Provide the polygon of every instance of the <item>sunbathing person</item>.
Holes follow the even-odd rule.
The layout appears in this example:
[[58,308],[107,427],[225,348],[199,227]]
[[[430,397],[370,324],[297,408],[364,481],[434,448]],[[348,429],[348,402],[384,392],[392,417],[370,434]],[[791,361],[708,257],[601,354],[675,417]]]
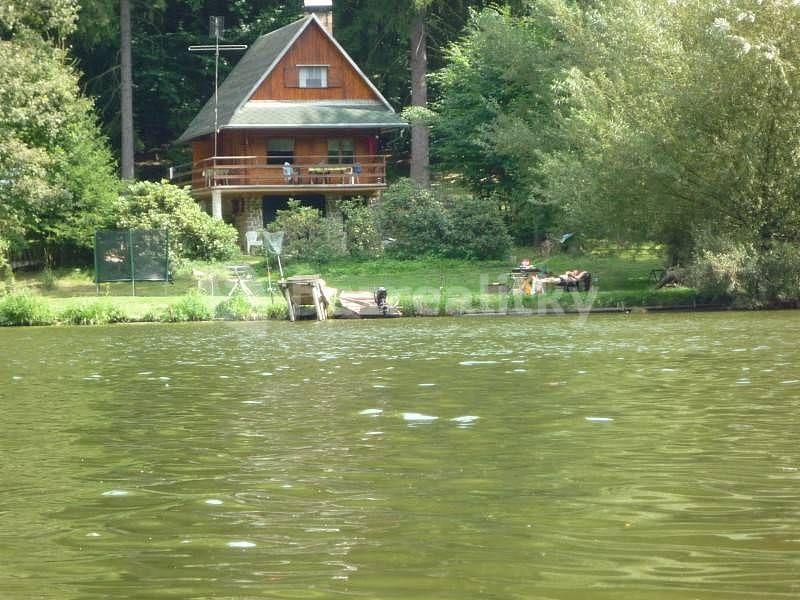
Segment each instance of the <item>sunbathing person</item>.
[[543,283],[550,283],[569,289],[573,287],[577,290],[579,287],[583,286],[585,290],[588,290],[591,284],[591,275],[589,272],[577,269],[567,271],[563,274],[555,277],[542,278],[540,281]]

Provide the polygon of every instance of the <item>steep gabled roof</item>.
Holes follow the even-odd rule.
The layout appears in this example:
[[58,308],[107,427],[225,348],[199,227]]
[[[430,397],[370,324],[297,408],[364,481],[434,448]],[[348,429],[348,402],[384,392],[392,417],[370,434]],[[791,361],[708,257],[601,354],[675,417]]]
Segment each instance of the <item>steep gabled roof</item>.
[[[323,127],[331,127],[347,125],[401,127],[406,125],[397,115],[391,106],[346,52],[314,15],[310,15],[289,25],[259,37],[220,86],[218,92],[218,125],[220,129],[239,126],[254,127],[261,125],[268,127],[276,120],[275,126],[308,125]],[[380,101],[364,106],[352,106],[347,110],[340,106],[333,110],[325,110],[331,103],[319,102],[308,103],[307,110],[300,110],[297,102],[287,103],[282,114],[266,114],[264,102],[249,100],[254,92],[271,73],[296,41],[312,22],[317,24],[324,33],[374,92]],[[183,143],[214,132],[214,99],[212,96],[176,142]],[[288,123],[294,115],[303,114],[301,123]],[[262,115],[266,120],[262,123],[255,123],[256,115]],[[273,110],[278,109],[279,100],[271,103]],[[367,117],[368,122],[358,119],[359,115]]]

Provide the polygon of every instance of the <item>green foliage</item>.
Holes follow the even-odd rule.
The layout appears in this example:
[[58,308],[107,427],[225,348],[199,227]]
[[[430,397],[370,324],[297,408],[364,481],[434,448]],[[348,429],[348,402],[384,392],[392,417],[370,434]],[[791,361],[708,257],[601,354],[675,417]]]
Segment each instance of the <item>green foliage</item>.
[[159,229],[169,231],[172,257],[179,259],[191,259],[214,261],[230,259],[239,252],[237,244],[238,235],[234,227],[214,219],[203,211],[187,190],[168,183],[139,182],[131,185],[124,195],[119,198],[115,214],[117,227],[124,228]]
[[264,318],[272,320],[284,320],[288,319],[288,307],[285,302],[280,301],[268,302],[264,307],[263,312]]
[[433,105],[437,115],[433,125],[432,154],[435,168],[451,177],[456,176],[480,196],[500,198],[517,243],[531,243],[541,241],[558,216],[558,210],[548,204],[541,192],[542,182],[536,168],[543,153],[559,145],[559,138],[555,134],[555,100],[552,86],[564,61],[564,47],[558,44],[559,34],[554,25],[555,10],[550,6],[552,2],[531,3],[529,15],[519,17],[506,10],[490,8],[473,15],[464,36],[447,50],[447,65],[433,76],[433,87],[438,90],[438,98]]
[[0,299],[0,326],[29,326],[52,325],[55,320],[52,312],[47,304],[41,299],[26,293],[12,294]]
[[484,260],[505,258],[510,252],[512,241],[498,207],[491,200],[465,196],[453,204],[449,211],[449,218],[451,223],[447,254],[455,258],[478,259]]
[[270,231],[283,231],[285,235],[284,240],[284,254],[288,257],[299,260],[306,260],[318,263],[324,263],[344,256],[346,252],[345,234],[341,220],[336,218],[326,218],[315,208],[301,206],[297,200],[291,200],[287,209],[278,211],[276,220],[269,227]]
[[95,227],[107,221],[118,187],[110,154],[96,126],[91,103],[80,95],[76,73],[67,65],[67,55],[27,30],[8,40],[0,41],[0,138],[0,193],[4,200],[0,205],[0,232],[18,249],[30,241],[38,241],[52,251],[66,245],[89,248]]
[[378,209],[378,221],[383,237],[392,239],[385,249],[388,256],[400,258],[412,258],[430,255],[446,255],[446,242],[448,238],[450,225],[446,211],[442,203],[431,190],[420,187],[408,179],[403,179],[392,185],[382,194]]
[[158,320],[165,322],[186,322],[207,321],[211,320],[213,316],[203,297],[195,291],[191,291],[176,303],[169,306],[158,315]]
[[347,250],[350,256],[357,258],[371,258],[379,256],[382,252],[382,246],[376,218],[375,210],[360,200],[342,201],[340,208],[343,216]]
[[716,240],[713,248],[701,250],[690,271],[691,282],[702,293],[719,299],[731,299],[740,306],[753,307],[784,305],[797,305],[800,301],[800,247],[794,244],[776,243],[759,248],[747,243]]
[[676,2],[651,2],[647,0],[619,0],[559,16],[566,41],[576,52],[555,87],[560,96],[561,133],[566,144],[543,159],[541,170],[548,199],[564,208],[572,222],[585,230],[611,239],[652,240],[668,244],[673,260],[686,260],[695,249],[702,250],[695,233],[700,224],[708,222],[715,234],[757,246],[773,240],[798,241],[800,213],[796,209],[797,190],[800,185],[800,130],[798,126],[800,73],[800,30],[793,26],[800,14],[800,7],[790,2],[757,2],[738,0],[719,3],[691,0]]
[[237,321],[247,321],[258,320],[260,317],[259,311],[255,308],[247,297],[240,293],[237,293],[218,304],[215,310],[215,317],[223,319]]
[[0,38],[29,30],[44,36],[53,36],[61,40],[75,29],[78,13],[78,0],[4,0],[0,7]]
[[58,321],[66,324],[75,325],[105,325],[117,323],[125,323],[129,320],[121,309],[105,301],[98,301],[90,304],[73,306],[66,309],[58,315]]
[[10,262],[9,261],[9,257],[10,243],[0,235],[0,282],[3,282],[12,275]]
[[425,256],[438,256],[484,260],[506,257],[511,245],[511,239],[498,207],[491,200],[476,198],[469,194],[450,195],[445,191],[421,188],[409,180],[401,180],[391,186],[382,196],[378,208],[377,217],[383,236],[392,240],[385,249],[388,256],[407,259]]

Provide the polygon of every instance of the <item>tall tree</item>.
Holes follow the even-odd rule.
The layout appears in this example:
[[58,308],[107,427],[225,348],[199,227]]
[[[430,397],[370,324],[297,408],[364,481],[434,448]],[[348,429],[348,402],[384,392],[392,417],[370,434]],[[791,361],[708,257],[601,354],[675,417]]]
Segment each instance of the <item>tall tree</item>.
[[133,94],[132,65],[131,40],[131,15],[130,0],[120,0],[120,52],[121,86],[120,96],[121,100],[121,175],[123,180],[133,180],[135,176],[134,157]]
[[0,140],[0,246],[4,246],[3,238],[18,250],[34,243],[44,247],[52,257],[67,246],[90,247],[94,229],[103,224],[117,192],[117,184],[109,151],[96,123],[92,103],[80,95],[77,75],[65,50],[60,47],[74,26],[77,5],[73,2],[26,1],[0,6]]
[[[426,10],[432,0],[415,0],[414,10],[411,16],[410,31],[411,102],[412,107],[427,108],[428,100],[428,92],[427,79],[428,65],[427,50],[428,38],[426,24]],[[429,186],[430,182],[429,130],[427,123],[421,120],[416,120],[412,125],[411,154],[410,170],[412,179],[418,184],[425,187]]]

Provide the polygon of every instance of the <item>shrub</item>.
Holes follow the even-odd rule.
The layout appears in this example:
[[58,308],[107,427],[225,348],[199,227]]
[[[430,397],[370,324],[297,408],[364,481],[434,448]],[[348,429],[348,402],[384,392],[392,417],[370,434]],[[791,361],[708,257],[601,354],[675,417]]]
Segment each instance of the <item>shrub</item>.
[[701,251],[690,269],[690,280],[701,293],[718,298],[722,297],[734,300],[737,304],[752,307],[771,305],[797,304],[800,300],[800,247],[792,244],[776,242],[757,248],[753,244],[718,242],[714,248]]
[[384,236],[393,240],[386,248],[386,254],[399,258],[417,258],[421,256],[445,256],[468,259],[492,259],[506,257],[511,247],[512,241],[496,200],[478,198],[468,193],[447,199],[443,192],[420,188],[408,180],[402,180],[389,188],[382,197],[379,205],[377,219]]
[[757,270],[755,252],[752,246],[741,244],[731,244],[724,248],[702,250],[697,257],[689,271],[689,281],[701,292],[717,298],[754,298],[758,295],[753,285]]
[[245,321],[256,320],[260,318],[260,314],[250,302],[243,294],[237,293],[222,302],[215,308],[215,315],[219,318],[237,321]]
[[270,302],[264,306],[264,313],[265,318],[275,320],[284,320],[288,319],[288,308],[286,304],[282,302]]
[[447,213],[443,205],[430,190],[418,186],[410,180],[404,178],[391,186],[382,195],[377,214],[379,227],[384,238],[389,238],[393,241],[386,247],[386,254],[399,258],[415,258],[426,255],[446,255],[446,243],[449,233],[449,222]]
[[766,301],[771,304],[784,304],[797,305],[800,301],[800,249],[797,245],[786,243],[773,243],[759,255],[759,280],[760,292]]
[[25,293],[6,296],[0,303],[0,326],[29,326],[50,325],[54,323],[54,318],[52,313],[48,306],[40,299]]
[[95,302],[90,304],[73,306],[66,309],[59,315],[59,321],[67,324],[76,325],[103,325],[117,323],[123,323],[129,320],[125,314],[118,308],[106,302]]
[[315,208],[301,206],[297,200],[291,200],[286,210],[278,211],[276,220],[269,227],[270,231],[284,231],[284,254],[289,257],[320,263],[328,262],[346,255],[344,230],[340,219],[326,218]]
[[207,321],[212,319],[212,313],[202,297],[197,291],[191,291],[180,300],[174,304],[169,306],[159,314],[159,320],[165,322],[184,322]]
[[208,261],[228,260],[239,252],[237,231],[233,227],[208,215],[191,196],[187,190],[167,183],[139,182],[131,185],[126,194],[119,198],[117,209],[117,227],[124,228],[159,229],[168,231],[170,235],[170,248],[174,259],[192,259]]
[[456,201],[449,212],[449,218],[451,223],[450,232],[447,242],[447,254],[455,258],[476,259],[499,259],[507,256],[511,248],[512,240],[498,207],[494,201],[489,199],[480,199],[473,196],[469,196]]
[[347,251],[353,258],[369,258],[379,256],[382,251],[382,247],[375,210],[360,201],[343,201],[340,206],[344,219],[344,227]]

